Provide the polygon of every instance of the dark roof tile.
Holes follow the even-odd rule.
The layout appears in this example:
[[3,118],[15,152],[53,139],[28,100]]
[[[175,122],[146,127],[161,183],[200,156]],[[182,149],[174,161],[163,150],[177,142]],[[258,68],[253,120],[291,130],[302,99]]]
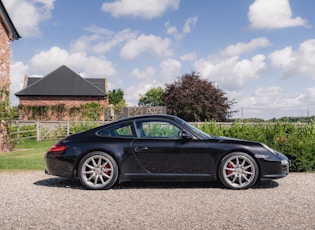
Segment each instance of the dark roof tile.
[[9,36],[10,40],[16,40],[20,38],[22,38],[21,37],[15,27],[3,4],[1,0],[0,3],[0,16],[2,20],[4,20],[6,26],[9,33]]
[[[105,85],[105,79],[85,79],[80,76],[67,67],[63,65],[44,77],[39,79],[35,78],[28,82],[27,87],[23,89],[15,94],[17,96],[105,96],[105,87],[101,88],[102,86],[100,82],[103,81],[103,85]],[[96,83],[94,86],[94,82]]]

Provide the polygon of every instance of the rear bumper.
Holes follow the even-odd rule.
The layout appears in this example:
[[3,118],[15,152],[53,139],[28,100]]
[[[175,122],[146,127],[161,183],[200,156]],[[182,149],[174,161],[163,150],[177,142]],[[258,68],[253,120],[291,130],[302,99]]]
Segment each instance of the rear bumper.
[[60,156],[56,157],[47,153],[45,157],[46,165],[45,173],[49,175],[51,175],[69,178],[73,178],[73,161],[69,158],[64,157]]

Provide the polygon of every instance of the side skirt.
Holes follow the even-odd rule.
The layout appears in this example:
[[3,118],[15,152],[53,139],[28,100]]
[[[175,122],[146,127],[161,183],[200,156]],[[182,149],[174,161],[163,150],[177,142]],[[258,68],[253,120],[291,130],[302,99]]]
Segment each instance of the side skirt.
[[119,183],[129,181],[215,181],[218,177],[214,174],[170,174],[150,173],[127,173],[125,174],[120,176],[119,181]]

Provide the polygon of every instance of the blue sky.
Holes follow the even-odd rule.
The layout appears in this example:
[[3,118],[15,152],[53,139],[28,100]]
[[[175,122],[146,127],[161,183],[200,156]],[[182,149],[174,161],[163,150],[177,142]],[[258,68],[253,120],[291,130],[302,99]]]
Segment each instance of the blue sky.
[[18,101],[13,94],[22,89],[24,75],[35,76],[44,76],[62,65],[66,65],[74,71],[85,77],[108,77],[110,90],[121,88],[124,92],[126,101],[129,106],[137,105],[140,94],[144,94],[151,88],[171,83],[184,74],[195,71],[203,78],[212,82],[225,92],[228,98],[237,102],[232,109],[239,111],[233,117],[257,117],[267,119],[275,117],[315,115],[315,15],[313,11],[315,7],[315,0],[138,0],[95,0],[91,1],[65,0],[2,0],[11,18],[22,38],[11,43],[11,104],[17,106]]

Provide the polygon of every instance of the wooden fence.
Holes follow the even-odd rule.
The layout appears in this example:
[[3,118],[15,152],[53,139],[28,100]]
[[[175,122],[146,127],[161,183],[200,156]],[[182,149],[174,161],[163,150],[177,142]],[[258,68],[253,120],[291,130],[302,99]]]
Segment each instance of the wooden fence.
[[[82,121],[78,122],[70,121],[15,121],[12,125],[10,133],[12,140],[33,139],[39,141],[49,139],[58,139],[63,138],[72,134],[87,130],[111,122],[109,121]],[[230,126],[234,124],[233,122],[221,122],[223,123],[218,122],[217,125]],[[203,122],[192,122],[189,123],[198,126],[203,124]],[[246,123],[246,125],[254,125],[258,123]]]
[[10,135],[12,140],[33,139],[39,141],[49,139],[58,139],[63,138],[72,134],[102,125],[109,122],[81,122],[59,121],[15,121],[11,127]]

